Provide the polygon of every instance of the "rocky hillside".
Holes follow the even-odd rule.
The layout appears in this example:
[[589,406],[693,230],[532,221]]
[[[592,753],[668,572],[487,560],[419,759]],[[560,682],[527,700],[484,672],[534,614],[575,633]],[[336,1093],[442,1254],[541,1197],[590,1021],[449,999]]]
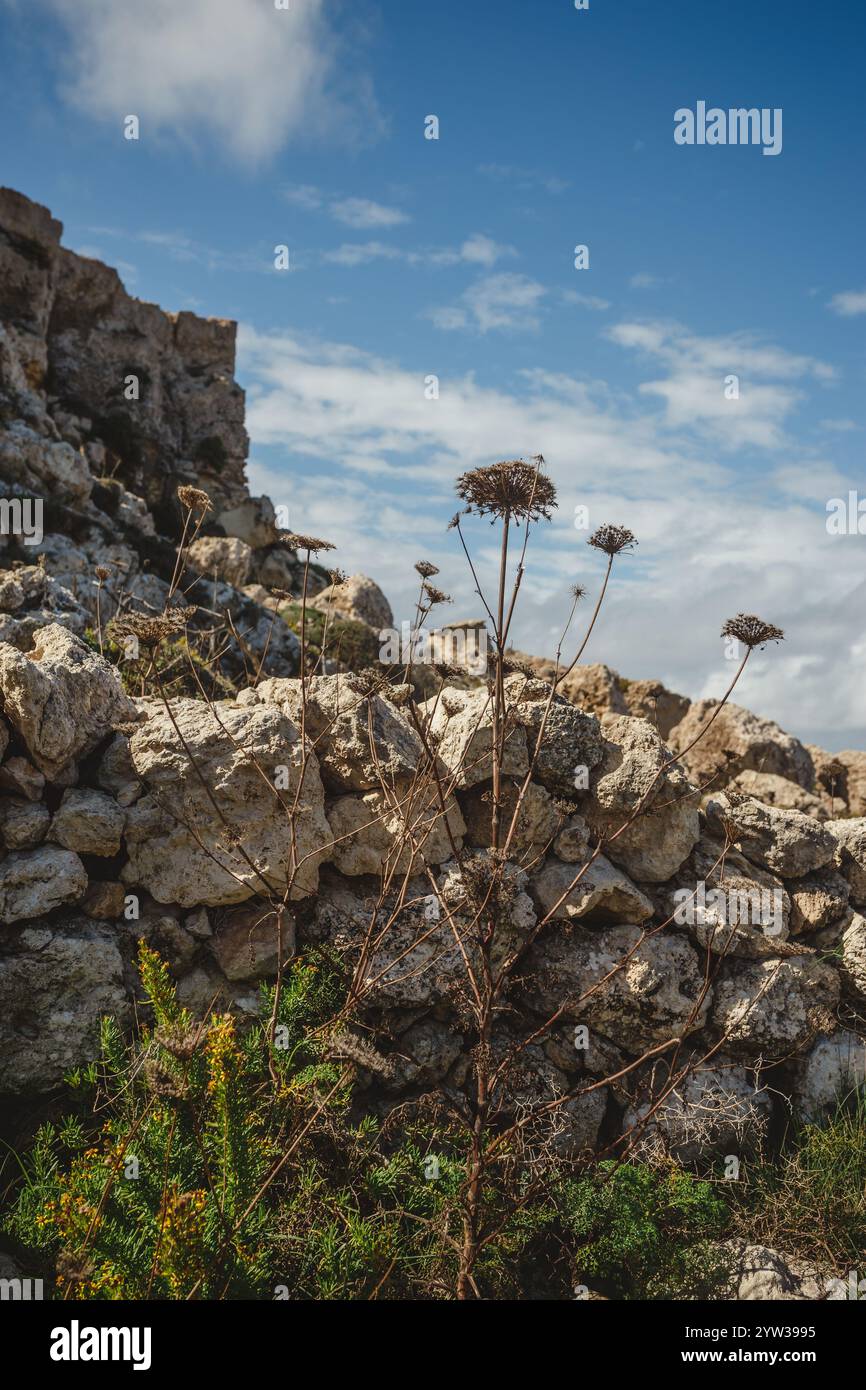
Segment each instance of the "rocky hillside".
[[[468,924],[488,865],[508,861],[497,882],[504,903],[492,958],[518,965],[489,1046],[500,1057],[519,1045],[521,1064],[502,1090],[505,1110],[562,1097],[551,1134],[560,1155],[607,1149],[624,1133],[640,1153],[663,1151],[682,1160],[744,1151],[791,1109],[817,1117],[866,1070],[866,754],[827,755],[734,704],[693,703],[650,681],[626,681],[602,665],[576,667],[551,699],[552,664],[516,653],[505,681],[504,804],[511,827],[506,853],[490,854],[493,720],[488,682],[426,672],[423,683],[375,666],[377,633],[394,619],[373,581],[308,571],[305,634],[321,644],[301,679],[298,611],[304,559],[279,532],[271,503],[246,492],[243,394],[234,381],[234,325],[161,310],[128,297],[114,271],[61,248],[59,223],[19,193],[0,191],[0,501],[43,503],[43,535],[3,526],[0,605],[0,1093],[21,1099],[47,1093],[95,1052],[100,1016],[130,1021],[136,999],[135,942],[144,937],[172,967],[183,1003],[202,1016],[218,1001],[248,1019],[258,1012],[257,982],[272,977],[296,949],[325,949],[352,981],[354,1008],[333,1049],[353,1066],[366,1103],[383,1113],[432,1089],[460,1098],[474,1047],[465,994],[480,945]],[[329,622],[348,644],[331,658],[323,654]],[[683,1057],[691,1059],[674,1090],[667,1080]]]

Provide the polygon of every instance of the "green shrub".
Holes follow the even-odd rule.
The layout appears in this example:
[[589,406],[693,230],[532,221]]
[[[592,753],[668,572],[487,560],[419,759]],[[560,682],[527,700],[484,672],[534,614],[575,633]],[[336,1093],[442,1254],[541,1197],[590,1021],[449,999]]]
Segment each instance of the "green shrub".
[[642,1165],[605,1161],[583,1177],[564,1183],[559,1197],[564,1225],[575,1243],[574,1281],[621,1300],[646,1299],[707,1298],[719,1293],[728,1275],[728,1261],[717,1245],[729,1227],[730,1213],[711,1185],[675,1168],[660,1170]]

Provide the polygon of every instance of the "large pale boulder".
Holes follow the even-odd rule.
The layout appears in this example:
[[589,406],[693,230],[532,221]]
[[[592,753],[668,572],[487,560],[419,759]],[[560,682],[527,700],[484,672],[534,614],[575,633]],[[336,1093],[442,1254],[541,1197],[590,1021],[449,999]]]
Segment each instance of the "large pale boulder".
[[435,789],[419,789],[412,796],[371,791],[361,795],[348,795],[337,799],[327,810],[333,841],[332,861],[337,869],[348,876],[369,874],[421,872],[425,865],[438,865],[453,857],[455,851],[461,848],[465,825],[457,801],[452,796],[447,802],[447,814],[443,814]]
[[[493,771],[493,698],[486,687],[469,691],[447,686],[436,696],[420,705],[419,714],[426,724],[429,740],[458,788],[470,788],[491,778]],[[524,777],[528,769],[526,728],[517,720],[512,708],[506,726],[502,765],[502,775],[512,778]]]
[[0,434],[0,477],[6,480],[17,482],[40,498],[80,504],[89,497],[93,482],[87,460],[68,443],[47,439],[17,420],[5,431]]
[[223,537],[208,536],[196,538],[189,547],[187,554],[191,567],[206,578],[215,575],[236,588],[242,588],[249,580],[253,553],[249,545],[237,537],[229,536]]
[[866,752],[859,750],[844,750],[832,756],[844,767],[844,791],[849,813],[853,817],[866,817]]
[[629,1152],[638,1159],[655,1161],[672,1159],[679,1163],[692,1163],[718,1152],[738,1155],[760,1147],[766,1137],[772,1113],[772,1103],[770,1091],[758,1082],[755,1073],[716,1056],[711,1063],[698,1065],[679,1080],[670,1077],[664,1065],[652,1071],[624,1113],[621,1132],[629,1138]]
[[[591,791],[582,809],[584,815],[603,842],[604,854],[638,882],[663,882],[670,878],[684,862],[700,836],[698,797],[679,765],[669,762],[669,752],[647,721],[626,716],[608,715],[601,721],[606,741],[604,755]],[[634,814],[634,820],[626,829],[622,829]]]
[[623,691],[628,713],[633,716],[647,720],[656,730],[661,738],[667,741],[671,731],[685,716],[690,706],[689,699],[669,690],[658,680],[629,680],[620,678],[619,682]]
[[0,935],[0,1092],[16,1094],[43,1092],[59,1084],[68,1070],[91,1061],[98,1055],[100,1020],[108,1014],[124,1026],[130,1012],[123,984],[123,961],[112,933],[82,918],[68,918],[55,925],[29,927]]
[[622,925],[600,929],[575,928],[571,934],[554,934],[546,930],[528,952],[526,964],[526,1003],[536,1012],[547,1017],[564,1016],[602,1034],[629,1053],[641,1054],[651,1044],[686,1035],[704,1025],[711,996],[696,950],[679,935],[660,933],[646,935],[637,925]]
[[665,917],[688,930],[701,947],[718,955],[757,959],[794,953],[795,949],[787,946],[791,908],[790,898],[781,879],[752,864],[741,854],[704,835],[688,859],[668,885],[658,891],[658,904]]
[[512,677],[506,681],[506,694],[509,704],[515,700],[515,716],[525,730],[528,756],[533,768],[533,778],[556,795],[572,797],[578,788],[588,786],[588,775],[599,765],[604,755],[604,741],[598,720],[573,705],[559,694],[550,699],[549,688],[541,681]]
[[315,749],[326,785],[338,791],[364,791],[379,788],[383,779],[387,785],[406,785],[425,761],[423,743],[405,715],[389,700],[372,688],[369,681],[354,674],[309,677],[305,683],[305,709],[300,680],[275,678],[264,680],[253,690],[241,692],[240,704],[264,703],[277,707],[300,728],[303,713],[304,730]]
[[39,631],[33,650],[25,654],[9,646],[0,645],[0,688],[7,718],[22,738],[32,759],[49,780],[59,777],[73,761],[92,751],[115,726],[137,719],[136,707],[124,693],[115,669],[61,625],[53,624]]
[[65,848],[73,851],[107,857],[115,856],[120,851],[124,820],[124,812],[114,799],[103,792],[88,788],[70,788],[65,791],[59,808],[55,813],[51,827],[51,838]]
[[694,747],[683,753],[682,761],[693,781],[701,786],[723,787],[744,770],[775,774],[793,781],[808,790],[814,786],[814,769],[808,751],[797,739],[786,733],[773,721],[762,718],[735,704],[727,703],[715,714],[719,702],[706,699],[693,703],[684,718],[670,732],[670,744],[678,753],[698,739]]
[[836,861],[850,887],[852,900],[856,906],[866,907],[866,816],[849,819],[827,821],[826,828],[833,837],[837,846]]
[[573,882],[582,869],[579,864],[569,864],[550,858],[532,880],[532,888],[539,905],[539,916],[551,915],[551,920],[588,919],[588,923],[641,923],[653,914],[653,903],[622,871],[616,868],[603,855],[599,855],[587,864],[578,883]]
[[805,1121],[816,1122],[827,1116],[839,1104],[866,1087],[866,1040],[848,1030],[841,1030],[819,1036],[808,1053],[799,1060],[792,1093],[798,1110]]
[[[130,860],[123,870],[124,882],[145,887],[158,902],[184,906],[233,904],[270,889],[285,890],[291,877],[293,898],[316,891],[319,864],[331,837],[323,806],[323,792],[316,756],[308,749],[304,768],[299,730],[286,715],[271,705],[242,706],[225,700],[210,706],[200,700],[173,700],[171,715],[154,701],[147,718],[129,742],[134,769],[149,792],[128,809],[126,837]],[[297,816],[291,815],[303,769]]]
[[64,904],[74,902],[83,896],[87,888],[88,878],[80,859],[76,853],[46,845],[34,849],[11,852],[0,862],[0,922],[6,924],[39,917]]
[[768,1063],[781,1060],[807,1046],[819,1032],[832,1030],[833,1012],[839,1000],[840,982],[838,972],[813,955],[805,957],[751,961],[724,960],[714,981],[714,1002],[711,1024],[714,1035],[723,1040],[726,1050]]
[[796,810],[784,810],[767,806],[753,799],[723,794],[709,802],[706,809],[709,823],[720,829],[728,827],[744,856],[752,862],[786,879],[797,878],[831,864],[836,848],[836,841],[827,826]]
[[795,879],[790,886],[792,933],[805,933],[822,930],[846,914],[850,893],[849,883],[838,870],[828,867]]
[[0,802],[0,841],[6,849],[31,849],[42,843],[47,833],[51,818],[48,808],[41,802],[33,802],[23,798],[13,797],[1,797]]
[[827,800],[807,790],[798,783],[776,774],[755,771],[747,769],[738,774],[731,783],[731,789],[767,805],[786,810],[796,810],[825,822],[830,814]]
[[391,608],[383,592],[373,580],[361,573],[349,577],[340,584],[329,586],[319,592],[311,601],[311,606],[322,612],[364,623],[376,631],[393,628],[394,620]]
[[820,1301],[834,1298],[833,1287],[839,1282],[812,1262],[760,1245],[734,1241],[728,1244],[732,1268],[730,1299],[740,1301]]
[[[509,857],[522,862],[544,854],[550,847],[559,830],[565,826],[567,815],[558,808],[549,790],[535,782],[530,782],[526,787],[521,802],[514,831],[509,843]],[[464,818],[468,829],[468,840],[474,847],[489,847],[492,842],[492,792],[491,787],[480,784],[464,794],[462,801]],[[514,819],[521,787],[509,783],[503,788],[501,806],[502,833],[500,844],[504,845]]]

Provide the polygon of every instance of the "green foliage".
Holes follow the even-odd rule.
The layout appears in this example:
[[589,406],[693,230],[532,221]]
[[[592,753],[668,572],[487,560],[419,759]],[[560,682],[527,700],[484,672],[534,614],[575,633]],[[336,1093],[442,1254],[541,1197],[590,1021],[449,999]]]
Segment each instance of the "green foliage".
[[825,1125],[809,1124],[793,1127],[778,1157],[749,1165],[735,1186],[737,1203],[735,1214],[738,1229],[748,1238],[843,1270],[861,1264],[866,1243],[866,1097],[862,1094],[838,1106]]
[[263,1026],[240,1038],[233,1018],[218,1014],[199,1024],[179,1004],[166,965],[142,942],[138,966],[154,1024],[128,1045],[112,1019],[103,1021],[100,1067],[77,1072],[69,1080],[77,1091],[91,1089],[94,1111],[101,1123],[95,1134],[77,1118],[42,1127],[23,1165],[24,1180],[5,1229],[24,1245],[40,1251],[56,1265],[56,1288],[84,1298],[157,1298],[269,1296],[269,1203],[256,1199],[280,1155],[282,1143],[306,1091],[339,1079],[339,1072],[315,1065],[321,1046],[309,1032],[312,1014],[328,989],[308,966],[291,971],[280,1020],[287,1028],[290,1062],[283,1063],[286,1086],[276,1102],[266,1081],[268,1049]]
[[[379,656],[379,642],[376,634],[364,624],[334,615],[328,617],[318,610],[308,606],[306,611],[305,636],[308,669],[312,670],[320,660],[324,643],[326,658],[339,661],[352,671],[360,671],[376,664]],[[290,628],[299,636],[301,629],[301,602],[291,602],[280,606],[279,614]]]
[[712,1185],[675,1168],[660,1170],[643,1165],[603,1162],[584,1177],[563,1183],[559,1196],[565,1227],[576,1241],[574,1280],[618,1299],[645,1299],[706,1298],[719,1293],[728,1272],[724,1254],[713,1245],[725,1235],[730,1219],[727,1207],[717,1196]]

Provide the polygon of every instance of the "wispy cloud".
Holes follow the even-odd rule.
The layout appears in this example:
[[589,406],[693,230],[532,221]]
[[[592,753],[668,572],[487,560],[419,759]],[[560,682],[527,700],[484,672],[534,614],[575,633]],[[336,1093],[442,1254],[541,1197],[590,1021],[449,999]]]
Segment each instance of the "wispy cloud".
[[343,48],[323,0],[306,0],[285,10],[256,0],[150,0],[145,7],[116,4],[116,0],[46,0],[67,29],[69,51],[63,93],[75,107],[118,128],[125,112],[139,115],[143,139],[159,134],[193,146],[203,139],[215,141],[236,160],[249,163],[270,159],[289,141],[327,136],[342,142],[377,134],[382,124],[354,43],[351,65],[339,60]]
[[467,289],[457,304],[435,307],[428,311],[428,316],[437,328],[449,331],[472,328],[483,334],[493,330],[507,330],[537,331],[539,324],[539,307],[548,290],[541,284],[523,274],[505,272],[482,278]]
[[361,243],[344,243],[338,247],[321,252],[321,259],[325,262],[351,267],[379,260],[399,261],[414,267],[449,267],[464,264],[491,267],[501,259],[517,256],[515,249],[497,242],[484,234],[474,234],[457,247],[404,248],[395,244],[374,240]]
[[[480,604],[447,524],[454,507],[453,477],[479,462],[543,452],[559,492],[560,508],[531,547],[513,638],[527,650],[551,652],[569,604],[568,585],[577,580],[593,588],[601,581],[584,533],[574,529],[574,507],[588,505],[592,526],[608,520],[630,525],[641,541],[637,553],[619,569],[587,659],[605,661],[634,677],[654,676],[692,696],[721,694],[731,676],[718,635],[722,620],[739,610],[757,612],[788,630],[784,647],[751,664],[738,698],[805,737],[831,730],[850,745],[863,725],[862,688],[866,673],[866,643],[859,637],[864,588],[859,538],[831,537],[826,530],[826,500],[854,485],[837,467],[792,444],[782,464],[766,473],[728,468],[723,450],[706,443],[700,413],[662,431],[645,392],[624,393],[602,382],[540,370],[519,372],[495,388],[480,385],[471,374],[442,378],[437,401],[424,394],[428,362],[414,370],[347,345],[240,330],[240,370],[248,388],[248,421],[253,441],[251,483],[291,507],[292,524],[322,530],[341,547],[338,561],[345,569],[375,571],[398,615],[411,619],[413,563],[426,549],[443,567],[443,584],[455,597],[454,616],[476,616]],[[759,362],[814,378],[812,360],[764,346]],[[693,360],[716,362],[723,340],[700,337],[680,327],[677,342],[688,341]],[[473,535],[483,585],[491,583],[496,563],[485,527]],[[666,634],[661,646],[656,618],[663,612]],[[663,333],[659,343],[669,355],[677,351]],[[665,367],[679,371],[675,354]]]
[[369,199],[354,197],[350,197],[331,203],[330,208],[331,215],[338,221],[357,229],[387,228],[403,224],[410,220],[409,216],[399,209],[386,206]]
[[540,189],[552,195],[558,195],[566,191],[571,186],[569,181],[546,173],[542,171],[503,163],[486,163],[478,166],[478,172],[494,181],[513,183],[523,191],[527,191]]
[[866,290],[859,291],[847,291],[835,294],[828,305],[838,314],[844,317],[856,316],[866,313]]

